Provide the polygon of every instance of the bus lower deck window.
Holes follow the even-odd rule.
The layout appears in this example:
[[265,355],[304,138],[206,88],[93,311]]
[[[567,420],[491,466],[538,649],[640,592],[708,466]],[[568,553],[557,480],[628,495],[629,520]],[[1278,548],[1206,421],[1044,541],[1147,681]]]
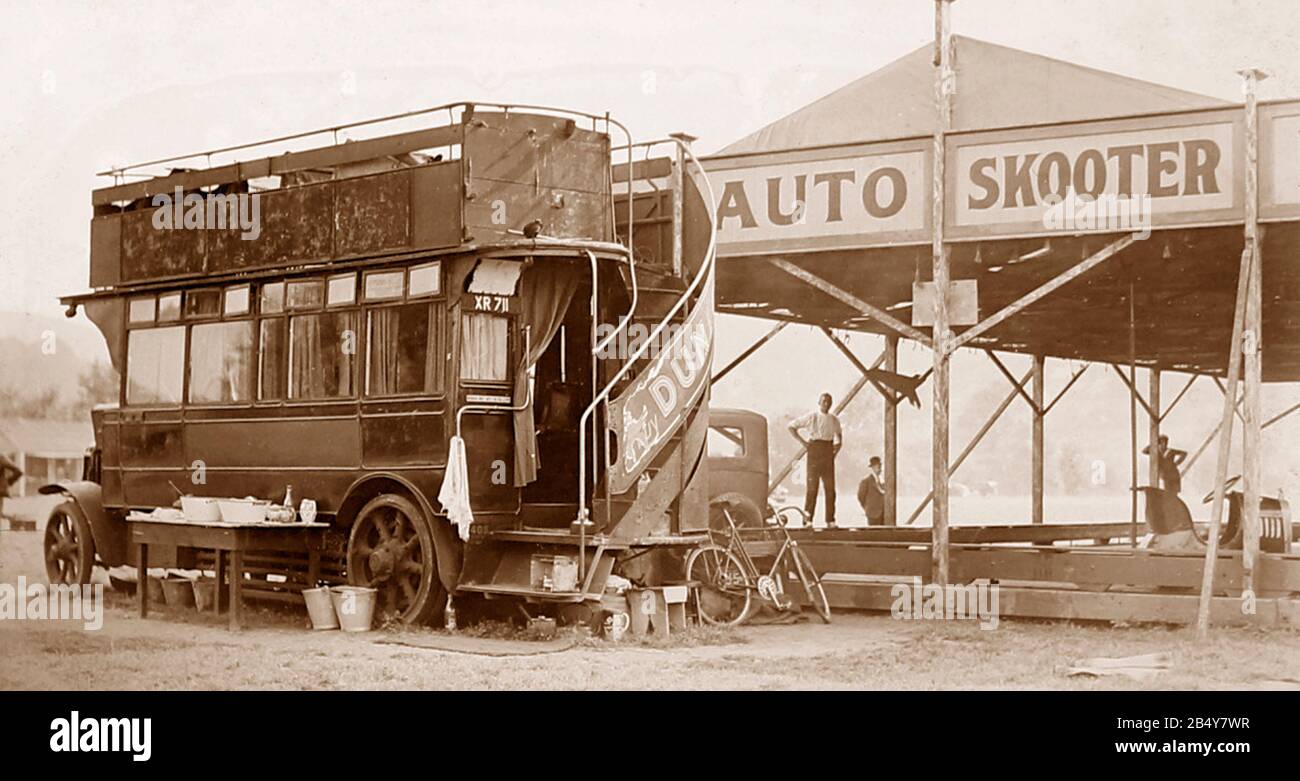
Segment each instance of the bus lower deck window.
[[368,378],[367,393],[375,396],[429,392],[438,390],[441,383],[437,366],[439,356],[430,357],[430,306],[425,303],[380,308],[368,312]]
[[508,377],[508,318],[478,311],[462,314],[461,325],[461,378],[467,380],[492,381],[506,381]]
[[251,394],[253,359],[253,321],[236,321],[200,324],[193,327],[191,333],[189,402],[194,403],[228,403],[249,401]]
[[180,404],[182,392],[185,345],[185,329],[182,325],[169,327],[133,329],[128,333],[126,404]]
[[259,347],[260,368],[259,373],[258,396],[259,400],[276,400],[285,398],[286,384],[287,350],[285,332],[285,318],[279,317],[264,319],[260,322]]
[[290,399],[317,399],[347,397],[353,395],[354,360],[358,346],[355,313],[350,311],[316,313],[292,317],[290,321],[290,357],[289,361]]

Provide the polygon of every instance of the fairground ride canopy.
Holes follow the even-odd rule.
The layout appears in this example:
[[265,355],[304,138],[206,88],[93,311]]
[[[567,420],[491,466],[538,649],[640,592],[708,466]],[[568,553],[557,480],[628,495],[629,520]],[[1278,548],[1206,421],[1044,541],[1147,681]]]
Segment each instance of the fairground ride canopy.
[[[1226,370],[1245,220],[1246,117],[1242,106],[972,39],[955,36],[953,131],[946,137],[945,238],[951,244],[952,308],[970,315],[955,331],[992,314],[1126,237],[1136,238],[1068,283],[972,339],[967,346],[1127,364],[1131,331],[1140,365],[1222,375]],[[929,335],[924,306],[912,304],[931,278],[931,137],[935,121],[933,46],[927,45],[726,147],[705,161],[719,210],[718,308],[722,311],[880,333],[891,330],[853,306],[791,273],[786,262]],[[1263,230],[1263,371],[1266,382],[1300,379],[1300,100],[1259,105],[1259,217]]]

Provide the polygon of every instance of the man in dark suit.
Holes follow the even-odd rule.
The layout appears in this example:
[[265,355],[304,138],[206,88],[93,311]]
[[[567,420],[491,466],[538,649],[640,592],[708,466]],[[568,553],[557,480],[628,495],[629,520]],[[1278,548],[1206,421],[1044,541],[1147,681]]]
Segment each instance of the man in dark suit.
[[884,496],[881,481],[881,471],[882,463],[880,457],[872,456],[869,461],[869,472],[859,484],[857,495],[859,503],[867,518],[869,526],[884,526]]

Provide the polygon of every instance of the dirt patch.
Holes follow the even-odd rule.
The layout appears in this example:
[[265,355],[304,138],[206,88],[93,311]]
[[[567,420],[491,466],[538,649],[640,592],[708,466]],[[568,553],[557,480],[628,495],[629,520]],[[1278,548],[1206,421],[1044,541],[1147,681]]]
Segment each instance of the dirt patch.
[[[1300,632],[1293,630],[1216,630],[1210,643],[1198,644],[1187,629],[1002,620],[991,632],[963,622],[896,621],[884,614],[837,614],[831,626],[813,622],[719,630],[703,626],[662,641],[652,638],[614,643],[583,637],[568,650],[532,656],[492,657],[374,642],[380,638],[442,631],[411,629],[353,634],[336,631],[312,632],[302,607],[256,605],[246,612],[246,630],[230,633],[224,616],[163,608],[146,620],[138,619],[134,601],[109,591],[101,629],[87,632],[80,621],[0,621],[0,689],[853,689],[1051,688],[1056,689],[1211,688],[1288,688],[1297,677],[1295,666],[1300,656]],[[1066,678],[1060,669],[1077,659],[1098,656],[1125,656],[1156,652],[1172,653],[1173,669],[1151,680]],[[39,533],[6,533],[0,543],[0,582],[14,583],[19,573],[33,581],[42,580]]]

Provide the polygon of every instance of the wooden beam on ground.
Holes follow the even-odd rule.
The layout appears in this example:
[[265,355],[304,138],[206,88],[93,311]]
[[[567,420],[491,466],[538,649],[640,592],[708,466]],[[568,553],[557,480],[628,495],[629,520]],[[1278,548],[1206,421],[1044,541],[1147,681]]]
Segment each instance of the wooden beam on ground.
[[871,317],[884,326],[893,330],[904,336],[927,346],[931,346],[931,338],[910,325],[902,322],[884,310],[876,307],[784,258],[768,258],[769,263],[866,315]]
[[1032,391],[1033,397],[1031,401],[1032,430],[1031,441],[1031,524],[1042,524],[1044,520],[1044,445],[1044,420],[1045,414],[1043,404],[1045,384],[1045,356],[1034,354],[1032,372]]
[[[956,543],[956,535],[970,533],[963,527],[953,527],[952,583],[963,583],[982,578],[1049,583],[1068,583],[1083,587],[1187,588],[1187,598],[1193,600],[1202,575],[1201,557],[1194,553],[1171,553],[1102,546],[1011,547],[1006,545]],[[835,540],[822,541],[826,533],[817,530],[799,537],[799,548],[808,554],[818,574],[849,574],[891,577],[926,576],[928,553],[914,543],[896,543]],[[1300,588],[1300,559],[1278,554],[1263,554],[1260,559],[1258,586],[1261,591],[1291,592]],[[1242,571],[1240,551],[1226,551],[1218,555],[1218,567],[1213,590],[1218,593],[1238,591]],[[1049,530],[1056,524],[1047,524],[1041,527],[1021,526],[1025,531]],[[1122,538],[1128,533],[1126,522],[1113,532]],[[888,530],[897,533],[909,530],[901,529]],[[844,536],[848,529],[836,533]]]
[[742,352],[711,378],[711,384],[716,384],[739,364],[751,355],[778,333],[789,325],[789,321],[782,321]]
[[[897,523],[897,494],[898,438],[898,408],[896,404],[884,404],[883,428],[884,506],[884,525],[893,528]],[[899,336],[888,333],[885,337],[886,342],[884,366],[885,370],[898,373],[898,348]]]
[[[949,474],[956,471],[1018,395],[1019,390],[1030,380],[1032,369],[1018,383],[1016,389],[1011,391],[985,421],[947,471]],[[935,497],[933,489],[923,500],[908,518],[904,525],[911,525],[925,508]]]
[[[980,545],[1014,543],[1048,544],[1059,541],[1088,541],[1126,537],[1129,531],[1129,524],[1127,520],[1121,522],[1085,523],[1059,523],[1035,525],[1007,523],[969,525],[954,525],[950,530],[950,542],[955,545]],[[801,546],[813,543],[839,543],[878,544],[905,543],[911,546],[929,542],[930,529],[921,527],[841,527],[834,529],[791,528],[791,534]],[[1089,545],[1078,549],[1099,550],[1104,548]]]
[[1013,302],[956,337],[952,346],[955,349],[964,345],[1043,298],[1116,255],[1134,243],[1136,237],[1127,235],[1104,247],[1100,250],[1051,280]]
[[[998,616],[1003,617],[1134,623],[1189,624],[1195,619],[1197,609],[1196,597],[1186,594],[1115,592],[1009,585],[1004,580],[999,590]],[[1291,599],[1261,599],[1256,615],[1242,615],[1236,597],[1216,597],[1212,603],[1215,620],[1226,625],[1264,627],[1300,627],[1300,613]],[[831,576],[823,579],[823,587],[833,611],[847,609],[890,611],[897,600],[891,583],[864,582]],[[979,623],[979,617],[971,617],[971,623]]]

